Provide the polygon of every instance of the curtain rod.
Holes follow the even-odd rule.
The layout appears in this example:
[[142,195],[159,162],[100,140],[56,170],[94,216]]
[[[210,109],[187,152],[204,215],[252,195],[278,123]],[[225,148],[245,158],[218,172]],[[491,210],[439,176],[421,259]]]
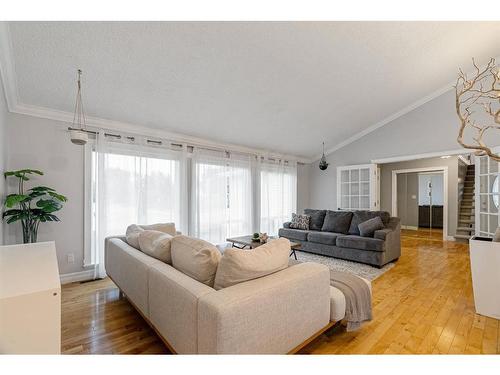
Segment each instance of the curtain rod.
[[[199,148],[204,149],[210,151],[217,151],[229,153],[236,153],[238,154],[255,156],[257,158],[265,158],[272,161],[282,160],[287,162],[291,162],[287,158],[268,156],[251,152],[233,151],[223,148],[219,148],[215,147],[211,148],[208,146],[199,145],[192,143],[185,143],[186,147]],[[69,131],[74,130],[86,132],[86,133],[96,135],[101,133],[98,131],[69,127],[68,128]],[[117,138],[122,138],[123,136],[119,134],[104,132],[104,135]],[[159,144],[163,144],[162,141],[146,139],[147,143]],[[170,141],[172,146],[182,147],[183,144]],[[133,141],[136,138],[132,136],[127,136],[126,138]],[[300,162],[297,161],[298,164],[305,164]]]

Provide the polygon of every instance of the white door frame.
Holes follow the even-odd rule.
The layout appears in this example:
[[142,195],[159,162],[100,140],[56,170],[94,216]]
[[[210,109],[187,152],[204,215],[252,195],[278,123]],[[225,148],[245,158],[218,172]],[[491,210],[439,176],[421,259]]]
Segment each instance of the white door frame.
[[448,166],[438,166],[436,167],[414,168],[409,169],[393,170],[392,173],[392,216],[397,217],[397,174],[405,173],[424,172],[442,171],[443,173],[443,215],[443,240],[447,241],[448,237]]

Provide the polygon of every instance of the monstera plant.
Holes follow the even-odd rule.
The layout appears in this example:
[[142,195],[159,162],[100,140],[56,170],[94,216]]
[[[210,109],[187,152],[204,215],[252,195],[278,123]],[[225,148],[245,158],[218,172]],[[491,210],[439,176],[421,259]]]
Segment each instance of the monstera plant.
[[31,169],[23,169],[21,170],[4,172],[4,178],[13,177],[18,179],[18,189],[17,193],[7,195],[4,203],[5,209],[2,216],[5,221],[9,224],[20,221],[22,226],[23,238],[23,243],[32,243],[37,242],[38,229],[41,222],[59,221],[59,218],[53,213],[60,210],[67,198],[49,187],[43,186],[38,186],[25,190],[25,182],[30,180],[29,175],[43,175],[42,171]]

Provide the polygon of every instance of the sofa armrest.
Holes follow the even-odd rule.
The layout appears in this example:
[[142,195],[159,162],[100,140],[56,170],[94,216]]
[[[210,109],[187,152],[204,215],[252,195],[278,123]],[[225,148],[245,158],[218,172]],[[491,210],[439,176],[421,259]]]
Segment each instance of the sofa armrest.
[[291,222],[286,222],[283,224],[283,228],[290,228],[290,226]]
[[330,309],[329,287],[330,283],[329,269],[323,265],[312,263],[301,263],[267,276],[235,285],[200,297],[198,305],[198,353],[237,354],[286,353],[313,335],[329,323]]
[[385,241],[388,235],[392,232],[393,232],[393,229],[387,228],[383,228],[385,229],[377,230],[374,233],[374,238],[383,240]]
[[380,239],[385,241],[385,246],[384,259],[383,264],[390,262],[399,258],[401,254],[401,241],[400,237],[401,227],[399,218],[391,218],[386,228],[380,230],[374,231],[374,238]]

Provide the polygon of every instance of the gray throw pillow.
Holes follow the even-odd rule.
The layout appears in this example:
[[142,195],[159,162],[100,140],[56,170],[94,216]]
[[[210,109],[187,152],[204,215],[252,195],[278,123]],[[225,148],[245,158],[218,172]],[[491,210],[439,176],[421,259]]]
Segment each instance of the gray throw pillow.
[[348,211],[327,211],[323,225],[321,231],[346,234],[348,233],[353,213]]
[[359,232],[362,237],[373,237],[375,231],[386,228],[385,227],[381,218],[378,216],[363,222],[358,225]]
[[352,235],[360,235],[358,227],[359,224],[375,217],[380,217],[384,225],[387,225],[390,219],[390,214],[385,211],[377,211],[359,210],[357,211],[353,211],[353,215],[350,227],[348,233]]
[[309,229],[311,230],[315,230],[320,231],[322,228],[324,221],[326,213],[326,210],[309,209],[305,209],[304,214],[311,216],[310,220],[310,224]]
[[311,217],[308,215],[301,215],[293,213],[292,214],[292,220],[290,223],[290,228],[294,229],[309,230],[310,220]]

